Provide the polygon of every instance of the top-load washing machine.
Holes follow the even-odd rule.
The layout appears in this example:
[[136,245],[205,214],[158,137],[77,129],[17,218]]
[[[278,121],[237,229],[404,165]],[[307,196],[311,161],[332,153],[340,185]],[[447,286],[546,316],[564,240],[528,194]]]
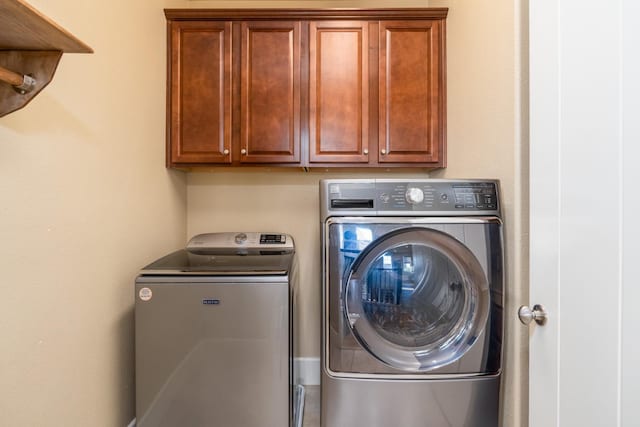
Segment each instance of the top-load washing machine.
[[297,277],[294,242],[290,235],[279,233],[258,233],[241,232],[201,234],[191,239],[186,248],[170,254],[143,268],[135,282],[136,414],[138,427],[198,427],[213,426],[236,427],[284,427],[301,425],[301,390],[293,385],[293,310]]
[[391,427],[498,427],[503,323],[503,296],[504,292],[503,243],[498,182],[493,180],[360,179],[356,180],[322,180],[320,184],[323,270],[323,302],[321,423],[323,427]]

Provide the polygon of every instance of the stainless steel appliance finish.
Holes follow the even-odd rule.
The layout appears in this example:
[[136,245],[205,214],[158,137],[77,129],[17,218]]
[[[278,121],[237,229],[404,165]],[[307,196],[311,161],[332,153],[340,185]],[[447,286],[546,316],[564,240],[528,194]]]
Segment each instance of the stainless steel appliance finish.
[[185,249],[170,254],[144,268],[135,282],[136,378],[136,405],[137,425],[143,427],[182,426],[275,427],[296,425],[293,416],[294,383],[293,378],[292,306],[295,290],[295,264],[293,240],[289,235],[277,233],[215,233],[193,237]]
[[368,179],[364,180],[324,180],[320,182],[323,271],[322,394],[321,425],[327,427],[362,425],[381,427],[396,425],[407,427],[498,427],[503,323],[503,247],[498,182],[474,180],[411,180]]

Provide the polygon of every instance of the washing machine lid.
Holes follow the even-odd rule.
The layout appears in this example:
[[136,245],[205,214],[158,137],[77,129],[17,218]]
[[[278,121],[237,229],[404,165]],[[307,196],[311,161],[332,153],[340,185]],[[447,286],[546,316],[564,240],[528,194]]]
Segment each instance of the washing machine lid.
[[434,229],[420,228],[404,228],[389,233],[376,240],[359,255],[352,265],[346,280],[344,304],[344,313],[356,340],[374,357],[395,369],[414,372],[427,372],[455,362],[471,348],[485,328],[489,306],[489,288],[486,276],[478,260],[466,246],[448,234]]
[[251,275],[287,275],[291,268],[295,251],[293,240],[291,236],[283,233],[262,233],[252,232],[226,233],[203,233],[192,238],[185,249],[176,251],[148,265],[141,270],[140,275],[214,275],[218,276]]

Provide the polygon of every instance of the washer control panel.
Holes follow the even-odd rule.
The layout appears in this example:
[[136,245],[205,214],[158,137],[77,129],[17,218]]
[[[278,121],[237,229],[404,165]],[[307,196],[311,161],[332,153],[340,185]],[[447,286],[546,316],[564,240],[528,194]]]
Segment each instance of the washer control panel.
[[293,248],[293,240],[291,236],[283,233],[235,232],[222,232],[218,233],[206,233],[195,236],[187,243],[187,249],[191,250],[200,249],[218,249],[241,248],[268,249],[283,248]]
[[384,214],[399,215],[405,212],[422,212],[426,214],[440,213],[458,215],[486,215],[500,213],[498,181],[494,180],[450,180],[422,179],[410,180],[388,179],[346,180],[324,180],[321,184],[321,194],[325,196],[326,216],[330,211],[340,215],[346,212],[350,214]]

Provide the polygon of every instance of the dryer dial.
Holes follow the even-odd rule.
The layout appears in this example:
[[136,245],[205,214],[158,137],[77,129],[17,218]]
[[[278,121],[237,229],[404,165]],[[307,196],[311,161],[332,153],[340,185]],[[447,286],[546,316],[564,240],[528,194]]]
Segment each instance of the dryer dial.
[[419,188],[414,187],[410,187],[406,189],[405,195],[406,201],[410,204],[417,204],[421,203],[424,199],[424,195],[423,191]]

